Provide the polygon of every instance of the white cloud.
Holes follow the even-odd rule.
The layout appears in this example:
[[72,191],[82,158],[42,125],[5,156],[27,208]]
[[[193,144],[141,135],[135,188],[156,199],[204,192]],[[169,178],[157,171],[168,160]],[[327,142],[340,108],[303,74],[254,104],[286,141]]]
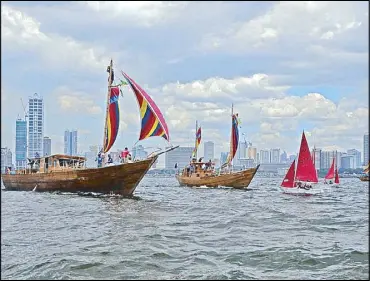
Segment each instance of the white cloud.
[[88,95],[82,92],[73,92],[66,87],[60,87],[53,92],[57,97],[58,102],[61,109],[66,112],[80,113],[84,112],[90,114],[101,114],[103,109],[94,103],[94,102]]
[[273,6],[273,8],[262,15],[254,18],[243,23],[235,23],[233,27],[225,30],[219,34],[210,34],[205,37],[203,43],[203,48],[224,48],[242,52],[246,52],[258,48],[258,49],[268,47],[271,52],[272,43],[276,46],[283,43],[282,40],[289,40],[290,44],[301,43],[296,47],[300,47],[303,42],[319,42],[322,40],[328,40],[357,29],[366,23],[366,17],[363,11],[367,4],[355,2],[338,2],[323,1],[319,2],[305,1],[280,1]]
[[153,25],[167,22],[177,16],[179,11],[187,5],[187,2],[183,1],[121,1],[123,2],[115,1],[82,1],[78,3],[87,7],[87,8],[99,13],[103,13],[105,18],[113,18],[120,21],[128,22],[134,25],[144,26],[149,27]]
[[1,39],[4,43],[4,47],[9,50],[15,47],[24,50],[31,50],[40,56],[49,67],[58,67],[62,65],[69,68],[81,67],[87,69],[104,69],[109,59],[104,55],[105,51],[101,48],[93,48],[84,43],[76,41],[69,37],[65,37],[55,34],[47,34],[41,31],[41,24],[36,20],[17,10],[6,5],[2,5],[1,14],[2,12]]

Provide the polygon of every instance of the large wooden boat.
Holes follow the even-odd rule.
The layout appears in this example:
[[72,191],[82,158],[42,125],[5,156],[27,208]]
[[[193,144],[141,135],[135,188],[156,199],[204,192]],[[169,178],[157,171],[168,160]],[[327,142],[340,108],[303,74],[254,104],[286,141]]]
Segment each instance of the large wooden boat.
[[[165,150],[150,154],[145,160],[123,161],[126,162],[116,165],[105,165],[104,160],[101,167],[95,168],[86,168],[85,163],[86,159],[82,157],[63,155],[58,154],[34,159],[29,159],[29,168],[17,171],[13,174],[9,173],[2,176],[5,189],[10,190],[37,191],[87,192],[106,193],[111,193],[126,196],[131,196],[146,173],[157,159],[159,155],[165,153],[178,147],[171,146]],[[106,156],[115,141],[118,134],[119,124],[119,114],[118,99],[121,91],[120,87],[129,85],[135,95],[139,105],[141,120],[141,133],[138,141],[151,137],[158,136],[165,138],[169,143],[169,134],[167,125],[159,109],[147,93],[132,79],[127,74],[122,72],[123,76],[127,82],[122,82],[118,85],[112,85],[114,79],[113,64],[112,59],[107,69],[109,73],[108,84],[108,96],[102,153]]]
[[192,173],[187,172],[185,168],[182,174],[175,175],[181,186],[192,186],[199,187],[203,186],[210,187],[221,187],[219,186],[238,188],[238,189],[247,188],[252,180],[259,167],[259,164],[257,167],[235,172],[223,173],[218,173],[214,171],[208,171],[203,169],[203,166],[208,163],[195,162],[191,164],[194,165],[194,172]]
[[196,162],[197,156],[197,150],[201,140],[201,128],[197,128],[198,124],[196,121],[196,134],[195,147],[192,156],[192,162],[184,168],[182,172],[176,175],[176,177],[180,185],[200,187],[200,186],[213,187],[219,187],[219,186],[236,188],[238,189],[247,188],[254,177],[259,167],[259,165],[253,168],[237,171],[232,171],[231,167],[231,163],[237,151],[239,139],[239,125],[238,114],[233,114],[233,106],[232,108],[231,116],[232,121],[232,125],[230,147],[229,155],[225,163],[221,167],[219,172],[215,171],[211,162],[206,163],[204,162]]

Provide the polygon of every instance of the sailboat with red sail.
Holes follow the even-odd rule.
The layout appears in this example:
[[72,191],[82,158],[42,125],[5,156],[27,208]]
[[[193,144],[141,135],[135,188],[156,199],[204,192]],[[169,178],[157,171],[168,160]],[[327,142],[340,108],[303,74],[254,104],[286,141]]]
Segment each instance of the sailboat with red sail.
[[[335,158],[333,157],[332,163],[330,169],[329,169],[327,174],[326,174],[324,183],[327,184],[333,185],[338,185],[339,183],[339,176],[337,166],[337,162]],[[334,178],[334,182],[333,184],[333,180]],[[326,181],[329,180],[329,182]]]
[[281,190],[285,193],[297,193],[310,194],[317,193],[317,189],[315,187],[318,182],[317,174],[304,131],[303,130],[301,141],[299,153],[297,162],[294,160],[291,165],[280,186]]

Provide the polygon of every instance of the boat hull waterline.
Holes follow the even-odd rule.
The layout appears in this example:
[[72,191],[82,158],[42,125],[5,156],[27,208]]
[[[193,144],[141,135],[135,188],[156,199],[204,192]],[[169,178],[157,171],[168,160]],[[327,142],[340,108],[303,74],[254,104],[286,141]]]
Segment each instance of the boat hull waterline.
[[176,175],[177,180],[181,186],[200,187],[230,187],[240,189],[247,188],[254,177],[259,167],[259,164],[257,167],[245,170],[239,172],[235,172],[228,174],[214,175],[202,177],[191,177],[180,175]]
[[144,176],[159,156],[155,156],[147,159],[131,163],[127,163],[99,168],[91,168],[61,171],[50,173],[16,174],[8,174],[2,176],[4,185],[6,190],[19,191],[54,192],[54,191],[65,192],[90,192],[107,194],[111,193],[124,196],[131,196]]

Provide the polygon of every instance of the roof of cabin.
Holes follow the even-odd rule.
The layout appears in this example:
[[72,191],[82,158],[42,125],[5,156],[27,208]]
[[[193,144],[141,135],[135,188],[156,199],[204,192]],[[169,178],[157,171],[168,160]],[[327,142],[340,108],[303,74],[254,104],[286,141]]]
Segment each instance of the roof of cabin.
[[38,158],[28,158],[31,160],[41,159],[50,158],[66,160],[74,160],[85,161],[86,159],[85,157],[79,156],[75,156],[60,154],[52,154],[54,155],[49,155]]

